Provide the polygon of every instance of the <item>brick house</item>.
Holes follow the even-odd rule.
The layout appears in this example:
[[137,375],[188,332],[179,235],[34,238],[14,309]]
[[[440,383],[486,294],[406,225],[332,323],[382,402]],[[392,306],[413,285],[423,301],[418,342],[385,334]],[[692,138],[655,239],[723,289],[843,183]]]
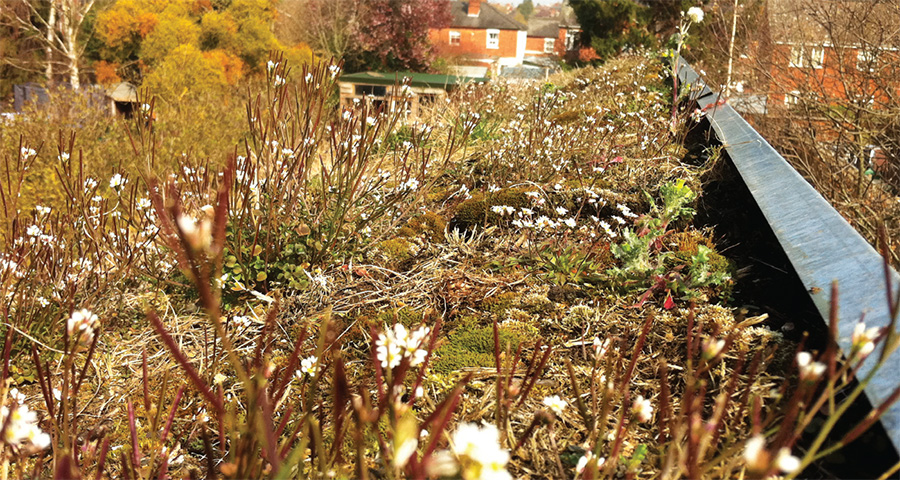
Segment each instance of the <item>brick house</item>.
[[495,71],[503,67],[522,65],[525,56],[528,27],[483,0],[470,0],[466,1],[450,1],[452,19],[448,28],[432,29],[428,37],[441,56],[459,59],[463,63],[488,67]]
[[888,102],[900,92],[900,3],[884,1],[863,2],[826,0],[769,0],[766,9],[766,43],[761,50],[766,54],[759,59],[768,79],[766,93],[768,110],[784,107],[789,108],[805,98],[827,103],[866,102],[875,108]]
[[563,6],[558,16],[548,18],[532,17],[528,22],[528,29],[525,52],[527,56],[564,58],[567,54],[576,51],[576,41],[581,29],[571,8]]

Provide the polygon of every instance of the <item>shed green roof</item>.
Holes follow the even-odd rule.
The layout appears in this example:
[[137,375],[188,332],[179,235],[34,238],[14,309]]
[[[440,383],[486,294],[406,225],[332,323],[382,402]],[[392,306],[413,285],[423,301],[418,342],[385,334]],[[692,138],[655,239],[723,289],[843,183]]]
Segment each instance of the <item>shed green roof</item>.
[[453,86],[460,85],[472,82],[477,83],[484,83],[489,80],[484,77],[474,77],[434,74],[429,74],[406,72],[392,72],[388,73],[374,72],[369,71],[351,74],[342,75],[339,81],[357,84],[380,85],[393,85],[402,82],[404,78],[409,78],[411,87],[432,87],[443,88],[447,86]]

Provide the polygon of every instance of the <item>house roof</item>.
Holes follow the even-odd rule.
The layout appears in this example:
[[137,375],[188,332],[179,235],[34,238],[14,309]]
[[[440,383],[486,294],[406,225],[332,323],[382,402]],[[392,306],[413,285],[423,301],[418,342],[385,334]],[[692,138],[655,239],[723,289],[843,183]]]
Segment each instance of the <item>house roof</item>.
[[769,0],[767,11],[772,40],[777,43],[830,45],[850,47],[857,46],[900,47],[900,4],[893,0]]
[[387,86],[394,85],[401,82],[405,78],[409,78],[411,87],[432,87],[443,88],[449,86],[454,86],[472,82],[477,83],[483,83],[489,80],[483,77],[473,77],[435,74],[429,74],[406,72],[392,72],[388,73],[367,71],[358,73],[341,75],[340,81],[356,84],[375,85],[383,85]]
[[528,21],[528,37],[534,37],[555,38],[559,36],[560,21],[555,18],[533,18]]
[[489,4],[485,1],[481,1],[480,10],[478,16],[468,16],[468,1],[450,1],[452,19],[449,27],[479,29],[523,30],[528,30],[527,26],[517,21],[509,15],[501,12],[495,7]]
[[122,102],[137,102],[137,88],[132,84],[128,82],[120,82],[109,87],[107,94],[113,101]]

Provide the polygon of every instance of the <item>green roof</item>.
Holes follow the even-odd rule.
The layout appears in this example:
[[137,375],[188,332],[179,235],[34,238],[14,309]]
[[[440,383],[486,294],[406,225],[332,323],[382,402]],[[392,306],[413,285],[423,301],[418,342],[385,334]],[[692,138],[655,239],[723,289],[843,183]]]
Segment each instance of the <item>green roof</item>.
[[485,77],[473,77],[435,74],[429,74],[406,72],[393,72],[389,73],[373,72],[362,72],[358,73],[342,75],[339,81],[357,84],[380,85],[393,85],[402,82],[404,78],[409,78],[411,87],[435,87],[442,88],[450,85],[454,86],[472,82],[479,83],[483,83],[489,80]]

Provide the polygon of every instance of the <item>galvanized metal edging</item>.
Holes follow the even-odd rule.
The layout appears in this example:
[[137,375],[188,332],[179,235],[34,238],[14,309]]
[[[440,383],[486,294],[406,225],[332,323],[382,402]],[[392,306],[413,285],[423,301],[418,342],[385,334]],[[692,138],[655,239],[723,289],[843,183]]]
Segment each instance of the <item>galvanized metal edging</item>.
[[[887,326],[890,320],[882,256],[727,102],[719,104],[719,96],[707,87],[688,63],[680,58],[678,77],[681,83],[702,87],[692,95],[702,108],[708,106],[705,115],[772,229],[824,321],[830,317],[830,289],[832,281],[837,280],[839,291],[839,345],[845,352],[850,350],[852,333],[857,322],[863,317],[867,326]],[[887,359],[864,391],[873,406],[880,405],[900,384],[900,350]],[[896,451],[900,452],[900,401],[885,412],[881,421]],[[870,372],[877,362],[880,346],[864,363],[857,376],[861,379]],[[892,267],[890,273],[894,287],[900,286],[900,277]]]

